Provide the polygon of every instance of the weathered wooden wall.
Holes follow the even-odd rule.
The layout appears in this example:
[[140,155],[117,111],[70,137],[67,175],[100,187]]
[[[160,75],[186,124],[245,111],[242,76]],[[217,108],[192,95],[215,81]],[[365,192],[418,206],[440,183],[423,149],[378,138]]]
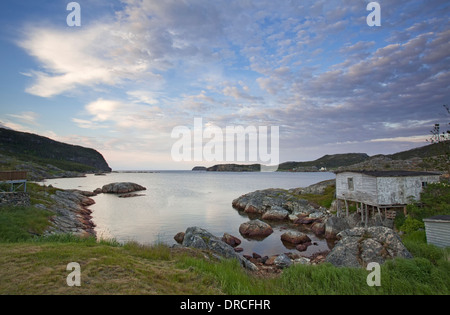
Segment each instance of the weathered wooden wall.
[[[355,172],[345,172],[337,174],[336,180],[336,193],[337,199],[360,202],[365,204],[377,206],[400,205],[405,205],[410,203],[412,199],[416,200],[420,200],[420,194],[423,189],[423,181],[429,184],[439,182],[439,176],[434,175],[412,176],[396,176],[378,177]],[[349,189],[348,179],[353,177],[353,190]]]
[[435,176],[415,176],[411,177],[377,177],[377,205],[387,205],[408,204],[412,202],[411,198],[416,201],[420,200],[420,194],[423,189],[422,183],[425,182],[429,184],[439,182],[439,177]]
[[0,172],[0,181],[7,181],[22,180],[26,180],[27,178],[27,172],[25,171],[3,171],[5,172]]
[[[344,172],[337,175],[336,180],[336,193],[337,199],[362,202],[368,204],[376,204],[377,200],[377,195],[376,178],[371,176],[364,175],[364,174],[348,172]],[[348,185],[348,178],[353,178],[354,191],[349,190]]]

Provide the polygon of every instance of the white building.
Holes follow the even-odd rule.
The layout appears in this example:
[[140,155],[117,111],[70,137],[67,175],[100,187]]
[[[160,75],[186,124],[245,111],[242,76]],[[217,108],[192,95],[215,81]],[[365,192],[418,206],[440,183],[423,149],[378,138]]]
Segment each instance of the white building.
[[424,187],[431,183],[438,183],[440,180],[440,174],[424,172],[404,171],[350,171],[338,173],[336,177],[336,198],[344,202],[348,216],[348,203],[351,202],[357,203],[360,209],[368,210],[376,210],[380,213],[384,208],[386,216],[388,216],[386,211],[395,208],[402,208],[406,209],[406,205],[414,201],[419,201],[421,192]]

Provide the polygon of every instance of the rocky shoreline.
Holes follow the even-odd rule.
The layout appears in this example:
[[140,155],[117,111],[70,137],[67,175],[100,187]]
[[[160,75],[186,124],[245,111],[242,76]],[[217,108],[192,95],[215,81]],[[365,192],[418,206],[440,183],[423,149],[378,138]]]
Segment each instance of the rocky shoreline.
[[133,192],[145,190],[147,188],[134,183],[112,183],[99,188],[94,191],[68,190],[56,190],[55,194],[49,196],[53,201],[51,206],[47,206],[43,204],[36,204],[35,207],[47,210],[56,214],[51,219],[52,225],[43,235],[64,234],[70,234],[83,237],[96,237],[95,226],[92,220],[92,211],[88,208],[96,202],[91,198],[101,193],[110,194],[115,194],[120,198],[125,198],[141,196]]
[[[280,242],[287,243],[297,249],[298,253],[289,252],[271,256],[262,256],[257,253],[250,255],[238,255],[245,250],[239,246],[242,241],[237,237],[226,233],[220,238],[199,227],[191,227],[175,236],[178,246],[191,247],[211,251],[220,257],[229,258],[234,257],[240,261],[242,266],[252,271],[266,273],[277,273],[287,267],[297,264],[305,264],[314,265],[327,262],[339,267],[366,267],[368,263],[373,262],[384,263],[386,259],[391,259],[396,257],[413,258],[403,245],[398,235],[393,229],[393,221],[385,219],[376,215],[369,221],[367,226],[363,226],[360,214],[356,213],[344,218],[332,214],[333,206],[329,209],[317,205],[302,198],[302,194],[323,194],[326,188],[335,184],[333,180],[322,182],[308,187],[288,190],[278,189],[270,189],[252,192],[233,200],[232,205],[235,209],[248,216],[251,220],[242,224],[239,229],[241,237],[262,239],[273,233],[272,225],[276,222],[284,222],[290,226],[281,236]],[[307,234],[302,232],[305,228],[316,236],[333,241],[335,245],[330,251],[317,252],[309,256],[303,254],[309,246],[313,244]]]

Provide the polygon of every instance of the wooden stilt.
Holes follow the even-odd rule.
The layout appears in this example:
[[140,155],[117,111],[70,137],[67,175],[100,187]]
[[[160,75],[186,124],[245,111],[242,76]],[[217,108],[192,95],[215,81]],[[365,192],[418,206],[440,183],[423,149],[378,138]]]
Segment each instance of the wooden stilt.
[[365,218],[365,227],[369,226],[368,225],[368,218],[369,214],[368,210],[368,206],[366,205],[365,209],[366,213]]

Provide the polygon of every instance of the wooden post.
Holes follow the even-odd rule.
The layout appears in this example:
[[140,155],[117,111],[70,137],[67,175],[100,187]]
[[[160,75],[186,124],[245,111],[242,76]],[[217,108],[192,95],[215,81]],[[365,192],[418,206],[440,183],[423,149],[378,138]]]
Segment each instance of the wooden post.
[[366,213],[365,218],[365,227],[367,227],[368,223],[368,217],[369,215],[368,211],[368,207],[366,204],[365,209]]
[[364,221],[364,208],[362,204],[361,209],[361,223],[365,222]]
[[346,212],[346,217],[350,216],[349,215],[349,208],[347,200],[345,198],[344,202],[345,200]]

